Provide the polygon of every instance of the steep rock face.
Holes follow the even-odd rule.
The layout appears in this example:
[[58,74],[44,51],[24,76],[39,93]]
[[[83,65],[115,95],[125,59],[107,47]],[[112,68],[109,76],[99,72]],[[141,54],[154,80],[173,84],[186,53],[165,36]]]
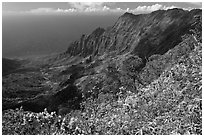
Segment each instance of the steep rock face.
[[105,30],[100,28],[96,29],[93,33],[88,36],[83,35],[79,41],[76,41],[70,45],[66,53],[70,54],[72,56],[79,55],[84,57],[90,55],[101,55],[105,53],[108,53],[113,51],[117,53],[123,53],[130,52],[138,55],[144,59],[154,54],[163,54],[176,45],[182,40],[181,36],[187,33],[190,33],[190,29],[192,29],[192,25],[196,20],[195,16],[201,16],[201,10],[195,10],[187,11],[180,9],[171,9],[169,10],[160,10],[153,12],[149,14],[145,14],[135,15],[130,13],[126,13],[121,16],[113,26]]
[[101,35],[105,30],[102,28],[97,28],[97,29],[93,31],[93,33],[87,36],[88,35],[82,35],[79,41],[76,41],[72,43],[71,44],[68,49],[67,52],[69,54],[73,56],[78,55],[84,56],[84,57],[88,55],[93,54],[97,49],[96,50],[98,43],[99,45],[99,39]]
[[[137,46],[136,45],[133,52],[136,53],[140,54],[141,57],[148,57],[154,54],[163,54],[176,45],[182,41],[182,35],[190,33],[190,29],[193,27],[191,26],[195,21],[194,14],[190,13],[194,11],[193,10],[189,12],[179,9],[171,9],[173,10],[161,11],[157,11],[150,14],[151,15],[143,27],[141,28],[140,33],[140,40]],[[148,30],[148,24],[151,24]],[[144,31],[143,34],[141,30],[145,30]],[[201,12],[197,13],[201,15]]]

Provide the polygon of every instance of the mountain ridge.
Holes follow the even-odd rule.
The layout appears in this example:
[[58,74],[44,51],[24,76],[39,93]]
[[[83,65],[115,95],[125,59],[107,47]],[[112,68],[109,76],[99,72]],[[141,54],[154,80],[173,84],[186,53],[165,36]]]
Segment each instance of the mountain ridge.
[[[81,56],[85,57],[89,55],[101,55],[107,52],[116,51],[116,53],[120,53],[121,51],[126,52],[131,52],[136,55],[142,53],[140,52],[146,51],[146,53],[140,55],[143,59],[150,56],[154,54],[161,54],[165,53],[168,49],[172,48],[181,41],[181,35],[190,32],[187,32],[190,28],[194,20],[194,15],[201,15],[201,10],[196,10],[186,11],[181,9],[177,9],[162,10],[156,11],[149,14],[143,14],[135,15],[131,13],[125,13],[120,17],[118,19],[114,25],[109,29],[104,30],[101,34],[91,33],[90,35],[94,36],[95,34],[98,35],[98,38],[94,40],[91,38],[84,39],[83,35],[80,40],[80,46],[77,46],[77,41],[68,46],[66,53],[72,55],[78,55],[82,52]],[[164,45],[168,45],[168,47],[164,47]],[[157,46],[160,45],[160,47]]]

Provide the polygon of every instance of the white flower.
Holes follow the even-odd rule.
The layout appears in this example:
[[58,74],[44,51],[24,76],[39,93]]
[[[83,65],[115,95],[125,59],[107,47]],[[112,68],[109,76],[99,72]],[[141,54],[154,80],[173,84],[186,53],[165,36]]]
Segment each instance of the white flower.
[[77,119],[73,117],[70,119],[69,125],[73,125],[73,124]]
[[123,101],[122,100],[118,100],[118,104],[119,106],[123,105]]
[[122,90],[125,90],[125,88],[123,86],[118,89]]

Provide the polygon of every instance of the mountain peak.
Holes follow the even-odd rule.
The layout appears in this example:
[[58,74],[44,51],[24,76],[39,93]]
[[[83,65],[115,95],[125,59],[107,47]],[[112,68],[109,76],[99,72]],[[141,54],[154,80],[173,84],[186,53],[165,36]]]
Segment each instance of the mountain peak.
[[181,8],[171,8],[173,9],[169,9],[166,11],[185,11]]
[[104,28],[99,27],[95,29],[92,33],[92,35],[97,35],[97,36],[102,34],[105,30]]
[[120,17],[123,18],[135,18],[135,16],[138,16],[132,13],[126,12]]
[[126,12],[121,16],[131,16],[135,14],[132,13]]

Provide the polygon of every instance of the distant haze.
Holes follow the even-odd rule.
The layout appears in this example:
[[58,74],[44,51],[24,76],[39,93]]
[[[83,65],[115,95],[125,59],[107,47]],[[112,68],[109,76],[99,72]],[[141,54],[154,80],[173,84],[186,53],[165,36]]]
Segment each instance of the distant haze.
[[109,26],[112,26],[119,16],[120,15],[94,15],[90,16],[86,15],[81,15],[77,16],[67,15],[60,16],[54,15],[43,15],[39,16],[31,15],[22,16],[18,15],[12,15],[10,16],[3,16],[2,19],[3,26],[2,24],[2,53],[3,57],[23,57],[34,56],[45,55],[53,53],[57,53],[65,51],[69,45],[69,43],[75,40],[78,40],[82,34],[89,34],[98,27],[102,27],[105,28]]

